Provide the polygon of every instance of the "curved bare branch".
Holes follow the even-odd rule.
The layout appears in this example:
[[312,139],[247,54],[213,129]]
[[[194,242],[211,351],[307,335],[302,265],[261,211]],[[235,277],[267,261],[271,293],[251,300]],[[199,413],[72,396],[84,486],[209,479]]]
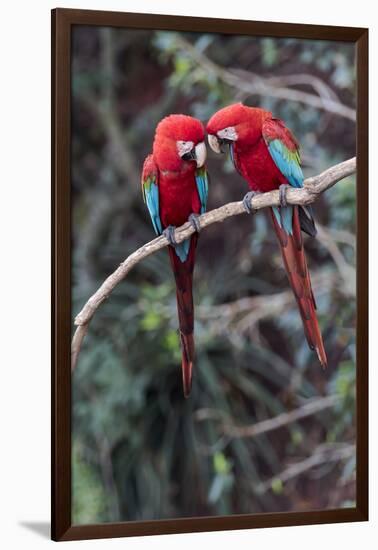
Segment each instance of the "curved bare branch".
[[[355,122],[356,118],[355,109],[343,104],[332,90],[322,81],[309,75],[295,75],[275,77],[264,77],[248,71],[237,69],[226,69],[218,65],[183,37],[177,37],[176,42],[179,48],[191,56],[203,69],[231,87],[247,96],[253,95],[274,97],[280,99],[302,103],[343,117]],[[289,86],[309,84],[319,95],[292,88]]]
[[[75,367],[84,337],[87,331],[89,323],[98,308],[109,296],[113,290],[126,276],[132,268],[145,258],[170,244],[164,236],[159,236],[138,249],[125,259],[119,266],[103,283],[100,287],[89,299],[75,319],[76,330],[72,341],[71,358],[71,368]],[[292,188],[287,189],[286,198],[288,204],[306,205],[315,201],[318,196],[342,179],[354,173],[356,169],[356,159],[352,158],[330,168],[318,175],[305,180],[303,188],[296,189]],[[227,204],[204,214],[198,218],[202,229],[214,223],[219,223],[232,216],[246,213],[243,203],[240,201]],[[279,206],[279,191],[272,191],[254,196],[251,202],[251,207],[256,211],[271,206]],[[175,230],[175,238],[178,243],[184,240],[194,233],[194,227],[188,222]]]

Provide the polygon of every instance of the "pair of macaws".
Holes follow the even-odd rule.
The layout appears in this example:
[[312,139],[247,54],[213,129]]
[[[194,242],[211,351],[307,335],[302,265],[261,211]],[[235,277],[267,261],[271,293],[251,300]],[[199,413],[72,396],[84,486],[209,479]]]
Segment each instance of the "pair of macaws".
[[[316,314],[316,306],[304,251],[301,230],[315,237],[316,229],[310,207],[287,205],[285,195],[286,186],[302,187],[304,179],[300,165],[299,145],[294,136],[281,120],[274,118],[270,112],[238,103],[221,109],[212,116],[206,127],[210,147],[217,153],[222,152],[222,145],[228,145],[234,166],[248,184],[250,191],[244,198],[243,202],[246,210],[251,213],[251,201],[254,194],[280,189],[280,206],[270,208],[272,223],[277,236],[285,268],[300,311],[306,338],[310,348],[316,350],[321,366],[326,367],[327,359]],[[190,393],[195,349],[193,336],[194,322],[192,283],[196,248],[200,227],[198,216],[206,211],[208,192],[208,177],[205,165],[206,158],[205,129],[200,120],[181,114],[174,114],[163,119],[156,128],[152,154],[148,155],[143,165],[142,180],[143,196],[149,211],[155,232],[166,236],[170,244],[168,248],[170,260],[176,283],[176,293],[182,356],[183,394],[188,397]],[[183,225],[188,219],[197,231],[191,237],[178,244],[174,238],[174,228]]]

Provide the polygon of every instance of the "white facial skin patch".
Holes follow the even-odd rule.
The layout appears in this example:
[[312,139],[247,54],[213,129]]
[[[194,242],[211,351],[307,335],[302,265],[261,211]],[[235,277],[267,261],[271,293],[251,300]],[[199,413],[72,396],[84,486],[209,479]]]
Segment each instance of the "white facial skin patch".
[[233,141],[236,141],[238,137],[235,127],[231,126],[217,132],[217,136],[221,139],[225,139]]
[[208,134],[208,141],[210,146],[213,151],[217,153],[221,153],[221,140],[228,140],[228,142],[235,142],[238,138],[237,131],[236,133],[235,127],[232,126],[218,131],[216,135]]
[[177,150],[180,157],[184,156],[186,154],[191,152],[194,147],[194,142],[190,141],[178,141],[176,142],[177,148]]
[[177,141],[177,150],[180,157],[182,158],[186,155],[190,154],[192,155],[190,159],[183,159],[186,160],[191,160],[195,161],[198,167],[203,166],[206,160],[206,146],[204,142],[201,142],[194,146],[194,142],[190,141]]

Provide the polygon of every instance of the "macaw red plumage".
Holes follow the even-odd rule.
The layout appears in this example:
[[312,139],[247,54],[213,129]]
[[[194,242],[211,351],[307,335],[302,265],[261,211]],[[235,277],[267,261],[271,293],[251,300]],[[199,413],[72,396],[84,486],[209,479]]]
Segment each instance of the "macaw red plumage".
[[187,398],[191,389],[192,374],[195,350],[193,334],[194,326],[194,314],[192,288],[192,283],[198,234],[196,233],[181,243],[176,243],[173,237],[174,227],[183,225],[189,219],[198,233],[199,227],[197,216],[206,211],[208,188],[207,172],[205,167],[206,151],[204,140],[204,128],[200,121],[185,115],[170,115],[162,120],[156,128],[153,151],[145,160],[142,173],[142,187],[144,199],[147,205],[155,232],[159,235],[163,233],[170,242],[168,249],[170,260],[176,283],[176,293],[182,355],[182,370],[184,394]]
[[299,144],[293,135],[281,120],[274,118],[270,112],[262,109],[248,107],[239,103],[224,108],[213,115],[207,125],[209,143],[212,149],[219,153],[223,144],[229,144],[231,157],[237,170],[247,182],[251,191],[246,196],[244,202],[246,209],[250,211],[250,202],[254,193],[265,192],[280,188],[281,206],[270,209],[273,226],[280,246],[285,268],[300,311],[306,337],[310,348],[316,350],[321,366],[326,367],[327,359],[316,313],[316,305],[304,251],[301,230],[315,237],[316,230],[310,207],[306,207],[286,205],[284,191],[286,186],[303,187],[303,176],[300,164]]

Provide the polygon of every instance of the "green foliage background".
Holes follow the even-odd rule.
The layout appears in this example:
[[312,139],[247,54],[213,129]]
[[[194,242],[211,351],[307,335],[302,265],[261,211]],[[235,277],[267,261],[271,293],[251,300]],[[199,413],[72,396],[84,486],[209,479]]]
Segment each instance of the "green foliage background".
[[[305,241],[318,304],[318,312],[330,365],[323,373],[314,354],[308,350],[295,304],[290,294],[277,246],[265,213],[235,218],[207,229],[200,236],[195,281],[197,361],[191,398],[186,401],[182,395],[174,286],[165,249],[139,264],[101,307],[91,323],[73,379],[73,522],[82,523],[313,509],[354,505],[355,492],[355,210],[355,180],[348,178],[323,195],[314,207],[320,230],[318,239]],[[312,175],[355,154],[355,124],[352,119],[355,100],[354,46],[347,43],[86,27],[74,28],[72,48],[72,149],[73,230],[72,309],[75,315],[90,296],[124,258],[155,235],[139,189],[142,161],[150,151],[156,123],[168,113],[184,112],[206,121],[215,110],[238,100],[268,109],[286,121],[301,143],[305,175]],[[226,157],[219,159],[209,152],[208,167],[212,178],[208,209],[242,198],[247,188]],[[253,425],[327,396],[335,396],[335,404],[306,418],[254,437],[241,437],[237,427]]]

